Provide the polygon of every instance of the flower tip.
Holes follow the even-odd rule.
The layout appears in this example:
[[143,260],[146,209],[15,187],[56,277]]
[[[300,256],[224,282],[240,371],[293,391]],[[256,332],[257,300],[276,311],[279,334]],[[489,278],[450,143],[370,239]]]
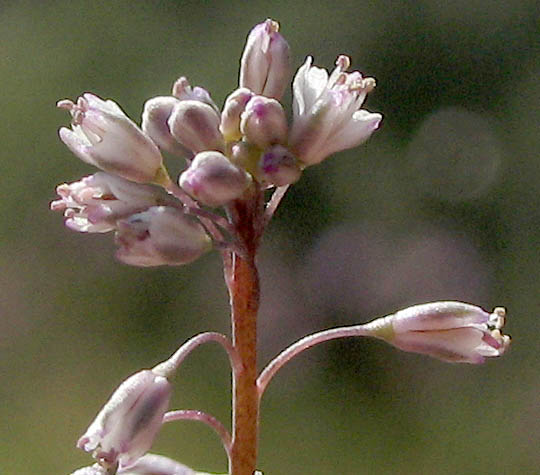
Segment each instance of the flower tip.
[[280,26],[278,22],[269,18],[264,22],[264,23],[266,30],[268,34],[275,33],[279,32]]
[[61,99],[63,100],[59,100],[56,104],[56,107],[60,109],[71,110],[74,106],[75,105],[72,100],[68,99]]

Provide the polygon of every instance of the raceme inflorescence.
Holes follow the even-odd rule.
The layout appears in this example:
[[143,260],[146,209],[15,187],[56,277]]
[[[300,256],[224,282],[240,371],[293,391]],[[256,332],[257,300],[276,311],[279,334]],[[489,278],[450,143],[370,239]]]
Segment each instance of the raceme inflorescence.
[[[154,97],[145,103],[140,127],[114,102],[86,92],[76,101],[62,100],[57,105],[71,114],[71,127],[60,128],[59,137],[77,157],[101,170],[72,183],[59,185],[51,209],[64,212],[66,227],[82,233],[114,232],[118,260],[133,266],[187,265],[213,249],[220,253],[230,298],[232,338],[213,332],[202,333],[186,341],[170,358],[154,367],[137,372],[119,386],[76,445],[94,456],[96,464],[77,470],[74,474],[134,474],[193,475],[200,473],[167,457],[149,453],[155,437],[164,423],[180,420],[193,420],[205,423],[219,435],[229,460],[229,474],[253,475],[257,468],[258,427],[260,400],[270,380],[281,367],[305,349],[336,338],[368,336],[382,339],[405,351],[421,353],[449,362],[482,363],[486,358],[502,355],[509,344],[509,337],[501,333],[505,311],[501,306],[489,313],[474,305],[452,301],[420,304],[365,324],[336,328],[309,335],[284,350],[259,373],[256,366],[257,317],[260,293],[255,259],[262,235],[289,186],[298,181],[305,169],[318,164],[334,153],[363,144],[379,126],[383,117],[362,108],[365,98],[375,88],[375,80],[350,69],[350,57],[339,55],[332,73],[315,66],[309,56],[295,74],[292,84],[292,118],[290,122],[281,101],[291,78],[289,46],[275,21],[269,19],[251,29],[241,59],[238,88],[227,97],[221,111],[204,88],[191,86],[184,76],[174,83],[171,95]],[[232,370],[232,431],[212,415],[196,410],[168,410],[173,387],[170,381],[186,356],[195,348],[208,341],[220,344],[228,355]],[[186,163],[177,180],[171,178],[163,159],[163,153]]]

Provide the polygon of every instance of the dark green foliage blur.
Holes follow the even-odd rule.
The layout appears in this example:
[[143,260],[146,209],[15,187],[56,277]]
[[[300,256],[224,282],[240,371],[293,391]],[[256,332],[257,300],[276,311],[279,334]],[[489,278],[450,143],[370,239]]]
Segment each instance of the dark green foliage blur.
[[[250,27],[268,17],[278,20],[291,46],[295,69],[311,54],[316,65],[331,68],[338,53],[350,54],[354,68],[378,79],[365,107],[386,117],[370,142],[309,169],[287,196],[267,234],[260,259],[264,302],[260,320],[261,364],[305,333],[340,324],[367,321],[411,304],[440,299],[466,300],[489,309],[502,304],[508,308],[507,332],[515,338],[509,355],[479,367],[447,365],[370,341],[342,341],[311,350],[289,366],[270,385],[262,406],[260,468],[267,475],[314,474],[538,474],[540,428],[538,335],[540,264],[540,57],[537,3],[531,0],[314,1],[310,2],[78,1],[3,1],[0,7],[0,76],[2,211],[0,215],[0,474],[66,474],[92,460],[73,446],[114,388],[131,373],[163,360],[191,335],[204,330],[229,331],[227,300],[217,252],[183,268],[137,269],[114,262],[111,235],[79,235],[63,228],[61,216],[47,210],[57,184],[94,172],[71,154],[57,137],[57,128],[70,122],[67,113],[55,109],[55,101],[88,91],[116,101],[137,122],[146,98],[167,94],[178,75],[209,89],[218,105],[236,86],[240,53]],[[175,380],[174,408],[201,408],[229,423],[229,375],[225,355],[211,344],[190,356]],[[153,449],[203,471],[225,472],[227,463],[215,434],[197,423],[179,422],[165,427]],[[170,169],[178,171],[181,164],[169,161]]]

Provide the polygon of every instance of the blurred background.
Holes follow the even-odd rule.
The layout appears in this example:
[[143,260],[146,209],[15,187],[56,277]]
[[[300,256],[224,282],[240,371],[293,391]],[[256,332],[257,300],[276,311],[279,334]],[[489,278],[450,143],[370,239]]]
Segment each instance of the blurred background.
[[[61,215],[48,211],[57,183],[73,181],[94,171],[71,154],[57,137],[57,128],[70,122],[67,113],[55,109],[55,101],[88,91],[116,100],[137,123],[146,98],[169,94],[172,83],[181,75],[209,90],[219,105],[236,86],[239,59],[249,28],[268,17],[276,19],[291,46],[295,70],[309,53],[317,65],[331,68],[339,52],[352,56],[354,68],[378,80],[365,106],[386,116],[381,128],[365,146],[337,155],[308,171],[289,192],[268,231],[260,256],[263,296],[259,337],[261,366],[284,347],[309,332],[338,325],[364,322],[416,303],[453,298],[491,308],[502,305],[508,308],[507,332],[515,338],[510,354],[481,366],[451,365],[396,350],[378,341],[348,340],[314,348],[286,367],[271,384],[262,402],[260,468],[266,474],[534,474],[540,465],[540,360],[538,356],[540,258],[540,56],[537,2],[530,0],[313,1],[309,2],[76,1],[2,1],[0,8],[1,142],[2,210],[0,214],[0,474],[66,474],[92,460],[73,446],[115,387],[129,375],[164,359],[192,334],[207,330],[229,332],[227,298],[217,252],[183,268],[134,269],[114,261],[112,235],[80,235],[63,228]],[[175,379],[174,408],[199,408],[229,422],[229,371],[222,350],[210,345],[193,353]],[[189,421],[165,426],[153,449],[202,471],[225,472],[227,463],[218,439],[207,427]]]

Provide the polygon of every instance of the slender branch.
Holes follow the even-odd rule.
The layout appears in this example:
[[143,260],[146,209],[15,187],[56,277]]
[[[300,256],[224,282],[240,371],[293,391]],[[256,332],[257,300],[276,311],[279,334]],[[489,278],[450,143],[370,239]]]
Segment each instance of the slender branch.
[[171,411],[166,413],[163,418],[163,423],[181,420],[189,420],[202,422],[214,430],[220,437],[223,445],[228,457],[230,457],[231,445],[231,435],[224,425],[215,417],[202,411],[196,410],[177,410],[175,411]]
[[268,384],[275,374],[289,361],[302,352],[318,344],[328,341],[341,338],[349,337],[370,336],[371,332],[362,325],[351,326],[335,328],[323,331],[309,335],[301,339],[287,348],[269,363],[261,373],[257,380],[259,398],[261,398]]
[[213,332],[204,332],[193,337],[182,345],[169,359],[159,364],[153,368],[153,372],[164,376],[169,377],[174,374],[185,358],[196,348],[202,344],[209,342],[217,342],[223,347],[228,354],[233,373],[240,371],[242,365],[237,352],[227,337],[219,333]]
[[276,188],[266,206],[263,219],[263,224],[262,229],[264,230],[272,218],[279,205],[281,201],[284,197],[290,185],[286,185]]

